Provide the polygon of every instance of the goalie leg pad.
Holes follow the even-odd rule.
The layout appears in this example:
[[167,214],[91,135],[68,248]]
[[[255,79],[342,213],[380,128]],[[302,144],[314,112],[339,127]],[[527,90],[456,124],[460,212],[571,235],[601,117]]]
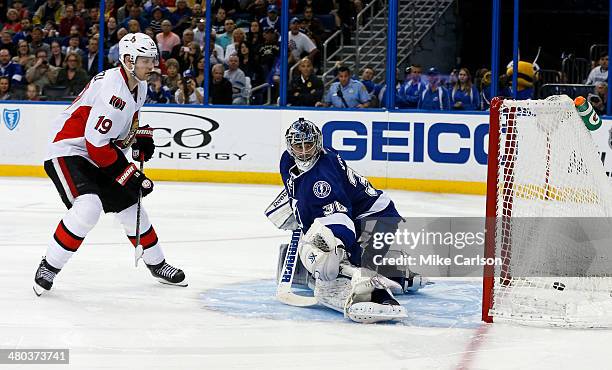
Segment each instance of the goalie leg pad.
[[390,291],[381,281],[386,281],[380,275],[370,276],[365,276],[359,271],[364,269],[355,268],[353,277],[349,279],[348,277],[342,276],[331,281],[317,280],[315,288],[315,296],[320,304],[342,313],[350,320],[361,323],[372,323],[404,318],[407,316],[405,308],[398,304]]

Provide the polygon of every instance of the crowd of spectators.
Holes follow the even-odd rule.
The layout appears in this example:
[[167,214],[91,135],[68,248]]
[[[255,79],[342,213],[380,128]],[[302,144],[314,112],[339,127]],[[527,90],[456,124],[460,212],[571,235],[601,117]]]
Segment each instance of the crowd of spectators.
[[[156,42],[160,53],[160,64],[149,77],[148,103],[203,104],[205,76],[209,74],[209,103],[226,105],[263,104],[276,104],[280,93],[280,0],[212,0],[209,71],[205,70],[204,54],[206,26],[204,1],[188,0],[107,0],[104,14],[105,26],[102,34],[99,28],[100,14],[99,3],[91,0],[7,0],[0,9],[0,100],[16,99],[33,100],[69,100],[75,97],[99,70],[119,66],[118,41],[129,32],[145,32]],[[288,83],[287,100],[289,105],[346,108],[366,108],[385,107],[388,87],[383,81],[375,81],[376,70],[364,65],[353,71],[338,62],[334,81],[326,88],[321,78],[322,43],[336,30],[342,30],[348,44],[357,13],[368,2],[363,0],[290,0],[289,32],[286,38],[289,50],[287,64],[294,74]],[[491,97],[491,73],[485,69],[472,72],[463,67],[443,74],[435,67],[412,65],[396,74],[395,98],[396,108],[432,110],[487,110]],[[588,98],[598,111],[604,112],[607,98],[608,55],[601,55],[584,84],[595,85]],[[500,93],[511,97],[510,78],[500,76]],[[532,90],[523,91],[522,97],[536,98]],[[103,46],[103,60],[98,51],[101,42]]]
[[[38,91],[37,99],[57,97],[68,100],[78,94],[92,76],[99,72],[99,64],[105,69],[120,65],[118,42],[125,34],[132,32],[145,32],[156,42],[160,53],[160,64],[150,76],[148,103],[202,103],[205,73],[210,73],[209,86],[211,104],[235,104],[264,103],[264,88],[252,95],[252,88],[263,85],[270,90],[268,102],[275,103],[279,95],[280,69],[280,0],[213,0],[212,7],[210,66],[209,72],[204,70],[204,54],[206,26],[205,1],[187,0],[107,0],[104,14],[105,26],[102,34],[99,27],[100,15],[99,3],[91,0],[8,0],[0,9],[0,76],[8,77],[9,89],[0,96],[4,99],[27,99],[31,94],[27,91]],[[287,39],[289,50],[288,64],[292,66],[305,56],[316,71],[321,64],[321,47],[326,38],[337,29],[345,29],[350,35],[351,19],[363,6],[361,0],[290,0],[290,29]],[[98,61],[100,37],[103,47],[104,60]]]

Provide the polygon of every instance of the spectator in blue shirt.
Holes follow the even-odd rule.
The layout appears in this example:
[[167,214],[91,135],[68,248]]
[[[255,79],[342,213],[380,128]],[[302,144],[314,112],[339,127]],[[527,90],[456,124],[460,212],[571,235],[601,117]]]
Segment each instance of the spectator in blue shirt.
[[398,92],[398,99],[396,99],[396,104],[398,108],[417,108],[419,99],[426,87],[426,85],[422,80],[422,66],[416,64],[406,68],[405,75],[407,78],[400,86]]
[[360,82],[365,86],[367,91],[370,96],[370,101],[373,102],[378,99],[378,95],[382,89],[382,85],[375,83],[373,79],[375,73],[373,69],[369,67],[367,67],[363,70]]
[[450,102],[448,90],[447,90],[442,86],[440,86],[440,73],[435,67],[431,67],[427,72],[428,82],[426,89],[421,94],[417,105],[418,109],[429,110],[450,110]]
[[9,77],[11,85],[20,85],[23,80],[23,71],[22,66],[18,63],[11,61],[11,55],[8,49],[0,49],[0,76]]
[[260,29],[265,30],[269,28],[274,28],[276,32],[280,33],[281,29],[280,30],[280,25],[278,14],[278,10],[277,6],[273,5],[269,5],[267,9],[267,16],[259,20],[260,25]]
[[142,30],[149,26],[149,21],[147,21],[147,19],[142,16],[142,9],[138,6],[134,6],[130,8],[129,15],[120,26],[127,29],[128,27],[128,22],[133,19],[137,21],[138,21],[139,25]]
[[461,68],[458,73],[458,78],[451,91],[451,102],[453,110],[480,110],[480,99],[478,90],[473,84],[469,70],[466,68]]
[[338,75],[337,77],[339,81],[332,84],[325,97],[323,102],[317,103],[316,106],[322,106],[327,107],[332,106],[338,108],[367,108],[370,104],[370,97],[365,86],[359,81],[351,79],[351,70],[347,67],[343,66],[338,69]]

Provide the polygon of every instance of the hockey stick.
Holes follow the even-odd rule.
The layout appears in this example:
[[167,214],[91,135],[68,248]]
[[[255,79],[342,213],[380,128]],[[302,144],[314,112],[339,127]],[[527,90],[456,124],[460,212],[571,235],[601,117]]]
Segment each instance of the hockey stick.
[[298,262],[298,244],[301,233],[301,229],[296,229],[292,235],[291,242],[288,247],[285,257],[282,273],[279,280],[277,288],[276,296],[279,301],[285,304],[293,306],[304,307],[313,306],[318,304],[317,298],[298,295],[292,292],[291,288],[296,266]]
[[[140,230],[141,210],[142,196],[142,187],[139,190],[137,206],[136,225],[136,236],[135,259],[135,267],[138,267],[139,260],[142,258],[144,252],[143,247],[140,243],[141,239]],[[144,159],[141,154],[139,159],[140,165],[140,171],[143,172],[144,164]]]

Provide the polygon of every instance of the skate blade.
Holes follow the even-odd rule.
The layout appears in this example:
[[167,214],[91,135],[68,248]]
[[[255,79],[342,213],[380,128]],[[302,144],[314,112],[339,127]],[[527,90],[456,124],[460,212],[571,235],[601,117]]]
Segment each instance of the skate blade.
[[172,283],[162,279],[157,279],[159,283],[166,285],[182,287],[187,287],[188,285],[187,281],[185,280],[182,281],[178,283]]
[[35,283],[33,286],[33,290],[36,295],[36,296],[40,297],[46,290],[42,287]]

